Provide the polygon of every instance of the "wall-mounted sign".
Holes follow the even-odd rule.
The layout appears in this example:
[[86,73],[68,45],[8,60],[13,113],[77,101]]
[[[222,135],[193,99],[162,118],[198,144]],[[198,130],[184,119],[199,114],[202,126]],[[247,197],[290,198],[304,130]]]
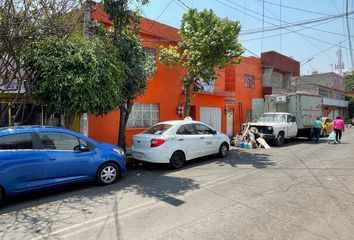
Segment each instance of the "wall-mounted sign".
[[287,97],[285,96],[276,96],[276,102],[279,103],[286,103],[287,99]]
[[215,80],[210,80],[208,83],[206,82],[201,78],[197,77],[194,81],[195,81],[194,90],[194,91],[199,92],[215,93],[214,92],[215,84]]
[[236,101],[235,93],[233,92],[226,92],[225,95],[225,105],[233,105],[231,106],[235,105]]

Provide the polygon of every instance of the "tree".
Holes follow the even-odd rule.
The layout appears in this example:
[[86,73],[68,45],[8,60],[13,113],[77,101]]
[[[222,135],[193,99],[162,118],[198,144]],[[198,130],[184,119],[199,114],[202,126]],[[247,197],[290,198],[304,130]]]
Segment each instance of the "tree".
[[[110,36],[113,44],[118,50],[118,56],[117,61],[122,61],[125,70],[125,74],[123,78],[123,88],[121,101],[118,106],[120,114],[118,138],[118,145],[122,147],[125,151],[126,147],[126,127],[133,105],[134,100],[145,92],[148,80],[151,78],[155,71],[153,60],[146,57],[144,49],[139,37],[139,14],[137,10],[130,10],[129,7],[130,0],[104,0],[103,3],[104,9],[109,15],[110,20],[113,22],[113,31]],[[139,2],[143,5],[149,2],[146,0],[140,0]]]
[[117,55],[117,50],[112,46],[107,45],[104,41],[93,38],[85,41],[82,37],[69,37],[63,38],[49,37],[41,41],[30,45],[29,49],[23,57],[27,67],[37,74],[36,80],[32,82],[31,90],[38,102],[46,106],[46,110],[50,113],[59,113],[64,115],[65,122],[64,127],[71,129],[74,116],[86,113],[101,115],[105,114],[114,110],[121,100],[122,81],[117,81],[117,78],[123,78],[124,75],[122,63],[116,61]]
[[81,31],[81,20],[82,16],[81,5],[81,0],[19,0],[2,0],[0,3],[0,94],[7,94],[9,98],[9,104],[4,108],[0,109],[0,126],[4,124],[9,107],[10,109],[14,104],[22,103],[12,118],[14,120],[26,103],[34,103],[33,95],[30,91],[32,83],[37,76],[33,73],[31,69],[26,68],[22,59],[22,52],[30,44],[34,42],[39,41],[49,36],[64,37]]
[[345,87],[346,91],[354,91],[354,70],[353,72],[349,72],[345,74]]
[[194,87],[196,77],[201,78],[207,83],[216,78],[215,68],[223,68],[228,64],[238,64],[242,53],[243,49],[237,38],[240,31],[240,26],[239,22],[232,21],[226,18],[224,19],[217,17],[212,10],[206,10],[199,12],[195,9],[191,9],[183,15],[180,31],[181,42],[176,46],[169,46],[168,48],[160,47],[160,61],[169,64],[173,66],[182,64],[187,72],[181,79],[182,80],[183,90],[186,94],[185,115],[189,116],[190,110],[191,92]]

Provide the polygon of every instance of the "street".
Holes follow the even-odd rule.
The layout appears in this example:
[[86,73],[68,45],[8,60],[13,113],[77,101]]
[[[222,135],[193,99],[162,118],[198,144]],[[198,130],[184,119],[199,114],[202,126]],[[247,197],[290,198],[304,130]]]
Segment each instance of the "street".
[[114,185],[99,187],[91,182],[19,197],[9,200],[8,204],[0,209],[0,239],[122,239],[126,240],[151,239],[259,239],[354,239],[354,129],[349,129],[343,134],[342,144],[327,144],[323,137],[318,145],[300,138],[287,141],[284,146],[268,149],[246,149],[232,148],[227,159],[217,159],[208,157],[188,162],[185,167],[178,171],[170,170],[166,165],[141,164],[133,162],[128,163],[130,170]]

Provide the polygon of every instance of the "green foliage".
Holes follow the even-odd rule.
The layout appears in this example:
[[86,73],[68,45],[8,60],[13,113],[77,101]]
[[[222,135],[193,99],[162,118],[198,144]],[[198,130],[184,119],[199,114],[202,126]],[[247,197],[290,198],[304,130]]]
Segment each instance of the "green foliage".
[[148,80],[154,74],[155,70],[152,63],[152,59],[146,59],[144,48],[142,46],[138,35],[131,31],[126,31],[119,34],[119,37],[116,37],[113,44],[117,48],[118,52],[118,59],[122,61],[125,71],[124,82],[124,86],[122,94],[123,104],[127,101],[133,100],[144,93],[146,89]]
[[[130,0],[103,0],[102,2],[106,13],[108,14],[110,19],[113,23],[114,25],[114,29],[118,32],[122,31],[128,27],[132,27],[134,28],[138,27],[139,23],[139,12],[135,10],[136,11],[132,11],[129,7],[129,5],[134,1]],[[134,2],[140,3],[144,5],[148,4],[149,0],[137,0]]]
[[346,91],[354,91],[354,71],[345,75],[345,87]]
[[187,75],[182,78],[183,87],[186,94],[186,114],[189,114],[190,91],[194,84],[195,77],[201,77],[206,82],[217,78],[215,68],[223,68],[228,64],[238,64],[243,50],[242,46],[238,41],[238,36],[241,28],[239,22],[232,21],[226,18],[223,19],[216,16],[212,10],[206,10],[199,12],[195,9],[190,9],[183,17],[180,32],[181,41],[178,46],[183,52],[179,53],[177,47],[160,48],[160,62],[167,63],[173,65],[182,64],[187,71]]
[[[147,86],[148,80],[152,77],[156,70],[155,64],[155,60],[146,56],[143,46],[140,40],[139,29],[139,11],[129,9],[129,4],[133,1],[129,0],[103,0],[104,9],[109,15],[110,20],[113,22],[113,31],[108,34],[108,39],[112,39],[112,44],[116,49],[118,53],[116,60],[122,63],[124,69],[123,86],[120,104],[118,106],[120,111],[120,115],[118,139],[118,145],[125,149],[126,145],[125,131],[127,122],[135,99],[140,96],[145,92]],[[149,0],[136,0],[143,5],[147,4]]]
[[115,109],[121,100],[121,91],[122,81],[118,81],[119,77],[123,77],[123,68],[120,63],[116,61],[117,56],[117,52],[115,48],[108,46],[101,41],[96,39],[85,40],[81,38],[63,38],[50,37],[31,45],[23,55],[24,62],[39,75],[38,79],[32,85],[33,91],[37,99],[46,106],[49,112],[54,113],[77,114],[88,113],[101,115],[109,112]]

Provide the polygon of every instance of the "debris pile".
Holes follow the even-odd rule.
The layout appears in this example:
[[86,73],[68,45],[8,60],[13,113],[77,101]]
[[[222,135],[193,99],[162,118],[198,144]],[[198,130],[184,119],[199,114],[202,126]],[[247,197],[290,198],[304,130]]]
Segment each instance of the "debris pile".
[[259,133],[257,128],[253,127],[249,128],[246,128],[244,132],[240,135],[236,135],[231,142],[232,147],[233,146],[247,149],[258,148],[259,148],[263,147],[267,149],[271,148],[269,146],[263,137],[261,133]]

